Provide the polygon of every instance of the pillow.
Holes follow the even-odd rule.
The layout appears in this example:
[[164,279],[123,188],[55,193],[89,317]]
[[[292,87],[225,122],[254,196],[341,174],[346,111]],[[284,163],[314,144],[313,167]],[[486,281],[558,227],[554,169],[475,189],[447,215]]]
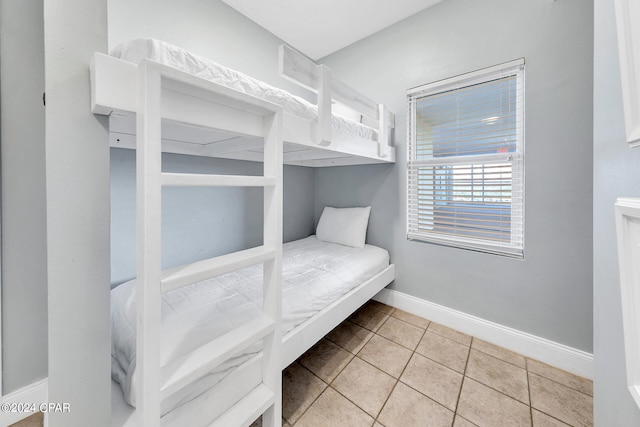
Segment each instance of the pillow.
[[371,207],[340,208],[325,207],[319,221],[316,232],[317,239],[326,242],[335,243],[358,248],[364,247],[365,243],[366,233]]

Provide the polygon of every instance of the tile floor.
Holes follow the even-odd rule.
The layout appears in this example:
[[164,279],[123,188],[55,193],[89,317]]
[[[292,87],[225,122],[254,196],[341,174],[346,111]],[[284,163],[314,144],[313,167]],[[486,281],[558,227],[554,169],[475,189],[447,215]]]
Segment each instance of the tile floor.
[[42,427],[44,424],[44,415],[42,412],[38,412],[16,423],[10,425],[9,427]]
[[[372,300],[336,328],[283,372],[283,427],[298,427],[371,426],[375,427],[448,426],[460,427],[475,426],[593,426],[592,382],[427,320],[376,302]],[[261,425],[258,419],[254,426]]]

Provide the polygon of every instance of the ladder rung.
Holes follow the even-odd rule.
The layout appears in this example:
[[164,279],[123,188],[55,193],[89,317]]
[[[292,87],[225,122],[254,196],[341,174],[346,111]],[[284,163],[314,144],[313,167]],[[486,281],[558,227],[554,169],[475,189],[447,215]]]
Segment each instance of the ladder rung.
[[215,420],[209,427],[245,426],[249,425],[269,408],[274,402],[274,393],[267,386],[262,383],[246,395],[232,407]]
[[212,186],[227,187],[259,187],[274,186],[276,182],[275,178],[271,177],[257,176],[229,175],[203,174],[173,173],[162,173],[162,186],[183,186],[206,187]]
[[177,366],[161,388],[161,398],[164,399],[205,375],[216,367],[248,346],[275,330],[275,324],[274,320],[265,315],[263,315],[239,327],[232,330],[212,341],[200,347],[171,364]]
[[164,271],[162,275],[161,286],[161,292],[166,292],[204,280],[209,278],[268,260],[274,258],[276,254],[276,250],[270,246],[263,245],[258,247],[248,249],[200,261]]

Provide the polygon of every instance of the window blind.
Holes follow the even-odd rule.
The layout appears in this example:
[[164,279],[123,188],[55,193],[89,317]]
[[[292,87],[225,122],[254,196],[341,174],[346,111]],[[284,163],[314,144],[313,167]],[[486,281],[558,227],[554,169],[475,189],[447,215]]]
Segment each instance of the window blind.
[[407,214],[408,238],[412,239],[510,256],[523,257],[524,247],[524,60],[519,60],[412,89],[407,92],[408,106],[408,162],[407,166],[408,200]]

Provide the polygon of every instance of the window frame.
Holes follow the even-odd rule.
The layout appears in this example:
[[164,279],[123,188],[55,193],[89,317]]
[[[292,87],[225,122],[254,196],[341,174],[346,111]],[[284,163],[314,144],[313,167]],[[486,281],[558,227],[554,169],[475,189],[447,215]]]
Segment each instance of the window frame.
[[[516,60],[434,82],[407,90],[407,231],[407,240],[425,242],[517,258],[524,258],[524,219],[525,183],[524,164],[525,116],[524,57]],[[433,157],[429,159],[416,159],[418,148],[416,132],[418,128],[416,105],[418,99],[489,82],[511,76],[516,76],[517,101],[515,110],[516,130],[515,152],[439,157]],[[419,213],[411,213],[418,205],[419,184],[418,180],[418,167],[444,166],[460,164],[473,165],[480,164],[485,165],[499,162],[511,164],[511,183],[512,193],[510,209],[511,233],[509,242],[497,242],[477,237],[457,236],[418,230]],[[520,222],[514,221],[513,212],[521,213],[518,218]],[[432,200],[435,207],[435,183],[431,188],[434,195]],[[518,190],[513,190],[515,181]],[[518,194],[514,198],[513,193]]]

